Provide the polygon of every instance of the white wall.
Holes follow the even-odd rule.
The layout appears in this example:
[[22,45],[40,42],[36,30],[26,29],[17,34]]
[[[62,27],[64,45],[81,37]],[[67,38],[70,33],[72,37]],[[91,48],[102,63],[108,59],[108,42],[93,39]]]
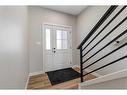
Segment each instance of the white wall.
[[[83,39],[90,31],[97,22],[106,11],[109,7],[110,6],[90,6],[82,12],[77,18],[77,44],[79,44]],[[84,60],[86,59],[96,52],[110,41],[121,33],[126,29],[127,21],[126,21],[118,28],[105,39],[97,46],[90,52],[85,56]],[[108,27],[104,30],[102,34],[97,37],[96,40],[95,40],[88,46],[84,52],[86,52],[93,46],[101,39],[115,26],[127,15],[127,9],[125,9]],[[109,56],[104,59],[100,61],[96,64],[90,67],[89,69],[92,70],[115,60],[127,54],[127,46],[123,48]],[[116,64],[111,65],[97,72],[98,73],[102,75],[103,75],[118,71],[119,70],[127,68],[127,59],[125,59],[121,61],[116,63]],[[114,43],[113,43],[95,56],[85,63],[84,66],[86,66],[91,63],[95,61],[106,54],[110,52],[119,46],[121,45],[116,46],[114,41]],[[107,23],[122,7],[123,6],[121,6],[117,8],[112,14],[94,34],[86,43],[85,46]],[[77,58],[79,58],[79,53],[78,56]],[[126,42],[125,39],[124,42]]]
[[28,65],[28,48],[27,31],[27,8],[22,6],[23,7],[11,7],[7,6],[5,7],[0,7],[0,89],[24,89],[25,87],[26,82],[28,77],[29,70]]
[[42,24],[45,23],[51,23],[55,24],[68,25],[72,26],[73,30],[72,31],[72,36],[73,34],[72,38],[73,42],[72,44],[73,50],[72,49],[73,55],[73,64],[76,64],[75,55],[76,55],[75,52],[76,50],[75,39],[76,41],[75,36],[76,38],[75,33],[76,32],[75,29],[76,18],[74,16],[58,12],[46,9],[40,7],[36,7],[30,6],[28,10],[29,12],[29,22],[30,28],[29,26],[30,32],[30,52],[29,50],[30,54],[30,73],[36,72],[43,71],[43,64],[42,47],[43,47],[41,43],[41,45],[37,45],[36,42],[38,42],[42,43],[42,37],[41,39],[42,35],[41,31],[42,29]]

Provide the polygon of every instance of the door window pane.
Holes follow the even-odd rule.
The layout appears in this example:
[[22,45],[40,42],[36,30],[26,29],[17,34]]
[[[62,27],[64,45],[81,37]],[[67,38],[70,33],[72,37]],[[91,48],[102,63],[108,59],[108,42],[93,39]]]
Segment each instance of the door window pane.
[[63,31],[62,34],[62,39],[67,39],[67,31]]
[[57,36],[56,41],[57,43],[56,42],[57,46],[56,44],[58,50],[59,49],[67,49],[67,31],[57,30],[56,32],[56,36]]
[[51,42],[49,41],[51,41],[50,38],[51,34],[50,36],[50,29],[47,28],[46,31],[46,48],[47,50],[51,49],[51,45],[50,47]]
[[57,30],[56,34],[57,32],[57,39],[62,39],[62,31],[61,30]]

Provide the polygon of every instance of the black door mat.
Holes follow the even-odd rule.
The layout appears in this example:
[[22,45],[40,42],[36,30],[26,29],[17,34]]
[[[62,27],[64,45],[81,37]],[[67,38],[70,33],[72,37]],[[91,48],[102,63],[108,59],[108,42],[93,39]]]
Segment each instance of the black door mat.
[[52,85],[58,84],[64,82],[74,79],[79,78],[80,77],[80,73],[79,73],[73,69],[71,68],[65,68],[67,69],[62,69],[48,72],[46,72]]

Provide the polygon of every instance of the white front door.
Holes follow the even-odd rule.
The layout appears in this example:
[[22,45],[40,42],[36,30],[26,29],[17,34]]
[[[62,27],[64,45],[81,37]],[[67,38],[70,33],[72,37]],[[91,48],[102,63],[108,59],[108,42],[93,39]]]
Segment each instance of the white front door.
[[43,50],[44,54],[43,52],[44,68],[45,72],[49,71],[58,70],[56,69],[61,69],[65,68],[70,67],[70,63],[72,63],[72,57],[71,53],[72,55],[71,50],[72,52],[71,45],[71,29],[70,27],[66,27],[53,25],[44,25],[44,31],[43,36],[44,34],[43,38],[44,36],[44,52]]

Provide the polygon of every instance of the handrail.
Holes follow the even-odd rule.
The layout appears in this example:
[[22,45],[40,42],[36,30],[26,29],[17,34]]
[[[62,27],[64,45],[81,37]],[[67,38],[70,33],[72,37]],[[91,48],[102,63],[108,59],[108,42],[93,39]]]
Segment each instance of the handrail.
[[96,36],[83,48],[83,50],[87,48],[90,44],[90,42],[91,44],[93,40],[98,37],[109,24],[113,21],[114,21],[114,20],[126,7],[125,5],[112,19],[99,31],[101,32],[98,32]]
[[105,13],[102,17],[93,28],[89,33],[83,40],[80,45],[79,45],[77,49],[78,49],[82,48],[80,47],[83,46],[83,45],[94,33],[102,24],[111,14],[118,6],[111,6]]
[[120,22],[108,33],[99,41],[89,50],[83,55],[83,57],[87,54],[94,48],[101,42],[109,35],[115,30],[123,23],[127,20],[127,16]]
[[[95,39],[102,33],[104,29],[106,29],[107,26],[111,24],[111,22],[117,18],[115,17],[118,17],[120,13],[124,12],[123,11],[127,6],[123,6],[122,8],[118,10],[118,12],[114,14],[114,15],[100,31],[95,35],[94,36],[92,39],[92,40],[90,40],[86,45],[85,43],[96,31],[103,23],[111,14],[116,8],[118,6],[111,6],[102,17],[98,22],[93,28],[90,32],[85,38],[79,46],[78,49],[80,49],[80,68],[81,82],[85,81],[84,80],[84,78],[83,77],[94,72],[104,68],[117,62],[126,58],[127,58],[127,55],[126,55],[107,64],[100,67],[98,67],[95,69],[91,71],[86,73],[87,74],[83,74],[83,71],[91,66],[95,64],[106,57],[114,53],[124,47],[127,46],[127,42],[123,44],[111,51],[104,55],[98,59],[91,63],[86,66],[84,66],[85,64],[83,63],[85,63],[96,55],[107,47],[120,38],[126,34],[127,34],[127,29],[126,29],[119,34],[110,41],[108,42],[93,54],[91,55],[87,58],[85,58],[85,54],[86,55],[92,50],[106,38],[111,34],[126,21],[127,21],[127,17],[125,14],[125,17],[121,20],[114,26],[113,27],[110,31],[105,34],[104,37],[100,38],[100,40],[93,45],[92,46],[91,48],[86,51],[85,50],[88,46],[88,45],[92,43],[92,41],[94,41],[94,39]],[[127,28],[126,25],[125,28]]]

